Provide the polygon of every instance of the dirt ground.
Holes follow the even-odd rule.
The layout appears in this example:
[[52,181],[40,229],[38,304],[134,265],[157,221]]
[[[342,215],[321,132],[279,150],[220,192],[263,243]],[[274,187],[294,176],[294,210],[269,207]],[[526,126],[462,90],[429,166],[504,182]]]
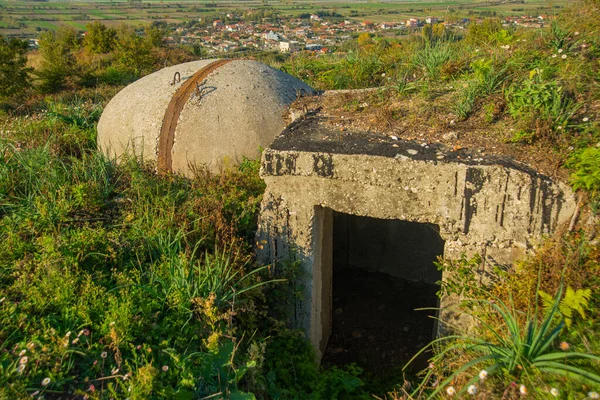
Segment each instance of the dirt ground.
[[568,180],[568,175],[563,166],[565,156],[570,151],[558,138],[551,140],[540,140],[533,143],[512,142],[518,129],[517,123],[503,113],[505,105],[501,96],[488,106],[485,112],[483,105],[476,106],[474,114],[465,121],[459,121],[451,111],[453,102],[456,95],[454,91],[441,88],[426,98],[420,95],[402,96],[395,94],[393,89],[373,89],[326,92],[320,96],[301,98],[292,104],[292,112],[297,115],[308,112],[327,118],[329,125],[343,132],[349,129],[361,129],[426,144],[442,144],[453,150],[466,150],[483,155],[498,155],[507,156],[554,179]]
[[[435,320],[428,316],[435,315],[435,311],[414,311],[418,308],[437,307],[436,285],[411,282],[378,272],[372,272],[355,268],[347,268],[334,273],[333,294],[333,329],[323,360],[323,365],[336,365],[340,366],[355,363],[362,368],[366,374],[381,378],[398,376],[403,366],[424,346],[432,339]],[[415,372],[426,367],[426,357],[420,357],[411,367],[411,372]]]

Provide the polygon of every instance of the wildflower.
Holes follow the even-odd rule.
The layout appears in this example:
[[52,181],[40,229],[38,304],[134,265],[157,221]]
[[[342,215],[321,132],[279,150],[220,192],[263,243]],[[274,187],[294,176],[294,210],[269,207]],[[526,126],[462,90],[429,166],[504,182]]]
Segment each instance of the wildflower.
[[581,120],[584,122],[588,122],[589,120],[589,118],[587,117],[585,117]]
[[20,364],[22,365],[27,363],[28,361],[28,357],[26,356],[24,356],[20,358],[19,363]]
[[111,327],[115,325],[115,321],[113,321],[109,323],[110,328]]
[[18,372],[21,373],[23,372],[26,367],[26,365],[24,364],[20,364],[17,369]]
[[488,375],[488,372],[485,370],[481,370],[479,374],[479,376],[480,380],[484,380]]
[[526,395],[528,393],[527,388],[524,384],[521,384],[519,387],[519,391],[521,395]]
[[446,392],[449,396],[453,396],[456,392],[455,388],[453,386],[449,386],[446,390]]
[[140,345],[139,345],[135,348],[138,350],[139,350],[143,347]]
[[91,384],[88,390],[91,392],[95,392],[95,390],[96,390],[94,385],[92,384]]
[[566,53],[565,55],[564,53],[561,57],[562,59],[566,59],[567,57]]
[[111,375],[115,375],[119,372],[119,368],[113,368],[111,371]]
[[36,391],[30,394],[32,395],[29,396],[33,397],[39,394],[41,392],[38,391]]
[[101,358],[105,359],[107,357],[107,353],[108,352],[104,351],[100,354]]
[[48,377],[47,377],[43,379],[41,383],[42,386],[47,386],[49,383],[50,385],[51,379]]
[[600,395],[596,392],[592,391],[588,393],[588,397],[591,399],[600,399]]
[[559,54],[563,52],[563,49],[558,49],[558,52]]
[[564,351],[565,351],[569,350],[570,346],[567,342],[564,341],[559,344],[559,348]]
[[557,54],[553,54],[552,57],[552,58],[556,58],[557,56]]
[[382,73],[381,76],[384,77],[387,75],[384,73]]
[[35,347],[35,343],[31,342],[27,344],[27,348],[30,350],[31,350]]
[[477,393],[477,389],[475,385],[470,385],[467,390],[467,393],[471,395],[475,395]]
[[162,370],[165,372],[167,372],[169,368],[168,365],[163,365]]
[[21,357],[25,355],[26,354],[26,350],[24,349],[19,353],[19,357]]
[[75,338],[71,343],[73,344],[77,344],[79,342],[79,338]]
[[71,335],[71,331],[68,331],[65,335],[65,337],[70,337]]
[[428,367],[430,369],[434,369],[435,367],[436,366],[432,363],[430,363]]
[[573,35],[578,36],[579,34],[579,32],[577,31],[573,33],[575,34]]
[[557,397],[559,394],[559,392],[557,388],[552,388],[550,391],[551,395],[555,397]]
[[[557,130],[561,130],[564,128],[562,126],[558,126],[557,129]],[[568,347],[567,348],[568,350]]]
[[0,304],[4,302],[5,301],[5,297],[4,297],[0,299]]

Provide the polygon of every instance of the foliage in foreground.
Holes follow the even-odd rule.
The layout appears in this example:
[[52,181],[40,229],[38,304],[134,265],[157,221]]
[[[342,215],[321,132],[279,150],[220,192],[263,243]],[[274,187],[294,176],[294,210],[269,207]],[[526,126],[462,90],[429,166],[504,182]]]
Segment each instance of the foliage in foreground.
[[[536,391],[541,395],[549,393],[551,389],[546,384],[563,376],[572,382],[577,381],[585,385],[600,386],[600,375],[594,372],[598,365],[591,369],[580,361],[600,361],[600,356],[569,350],[569,345],[563,341],[558,347],[556,341],[565,326],[565,319],[559,312],[563,292],[561,288],[556,295],[550,307],[540,320],[536,306],[534,312],[523,313],[515,309],[513,305],[504,303],[500,298],[492,296],[492,300],[473,300],[474,306],[481,309],[478,314],[471,314],[480,325],[477,336],[463,335],[449,335],[433,341],[429,346],[436,346],[440,349],[430,361],[431,365],[415,393],[421,392],[425,386],[430,385],[436,375],[439,380],[447,364],[454,364],[467,360],[449,373],[443,375],[444,379],[436,384],[427,397],[432,398],[444,391],[451,394],[455,391],[460,395],[479,391],[484,380],[490,375],[498,374],[504,381],[508,380],[519,383],[521,393],[531,390]],[[469,371],[472,377],[458,390],[451,386],[452,382]],[[478,374],[479,369],[486,372]],[[509,391],[510,385],[504,389]]]
[[[197,398],[212,396],[235,399],[262,397],[293,398],[339,398],[343,393],[355,391],[361,384],[356,370],[336,370],[320,372],[307,341],[269,315],[267,296],[282,282],[273,280],[266,267],[256,266],[251,249],[259,202],[265,184],[258,178],[258,163],[249,161],[219,176],[200,174],[194,181],[177,176],[158,177],[151,167],[126,159],[118,166],[95,150],[94,120],[98,118],[96,104],[81,102],[75,104],[58,100],[41,104],[42,112],[20,117],[0,115],[3,134],[0,151],[0,398],[24,398],[35,393],[49,397],[128,398]],[[298,372],[290,377],[290,367]]]

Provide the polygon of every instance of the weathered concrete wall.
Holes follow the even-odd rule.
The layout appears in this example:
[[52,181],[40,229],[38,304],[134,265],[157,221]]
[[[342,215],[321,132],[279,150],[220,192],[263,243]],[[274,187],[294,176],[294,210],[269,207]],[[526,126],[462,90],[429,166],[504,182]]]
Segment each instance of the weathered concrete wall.
[[322,244],[330,223],[325,215],[331,210],[348,214],[384,219],[395,219],[439,225],[441,238],[445,241],[444,256],[451,259],[459,257],[461,253],[486,253],[488,263],[507,264],[524,255],[544,235],[552,232],[571,217],[575,207],[575,198],[568,187],[532,172],[501,165],[480,165],[412,158],[408,156],[396,157],[267,149],[263,152],[261,174],[267,185],[263,201],[257,238],[263,245],[258,255],[262,261],[300,260],[310,275],[305,282],[305,298],[298,303],[295,316],[297,325],[305,329],[315,348],[323,350],[330,318],[325,313],[330,292],[323,283],[323,268],[329,268],[324,259],[324,252],[330,244]]

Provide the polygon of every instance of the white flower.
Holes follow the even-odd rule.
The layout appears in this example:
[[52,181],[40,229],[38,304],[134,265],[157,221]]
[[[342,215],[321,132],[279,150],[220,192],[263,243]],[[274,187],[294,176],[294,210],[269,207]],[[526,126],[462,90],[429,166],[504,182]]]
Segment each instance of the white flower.
[[4,297],[0,299],[0,303],[4,302],[5,301],[5,297]]
[[41,383],[42,386],[47,386],[51,381],[52,380],[48,377],[47,377],[43,379]]
[[475,385],[470,385],[467,390],[467,393],[471,395],[475,395],[477,393],[477,389]]
[[563,49],[558,49],[558,52],[559,54],[563,52]]
[[484,380],[488,375],[488,372],[485,370],[481,370],[479,374],[479,376],[480,380]]
[[553,54],[552,57],[552,58],[556,58],[557,56],[557,54]]
[[24,356],[20,358],[19,363],[20,364],[26,364],[28,361],[28,357],[26,356]]
[[453,386],[449,386],[446,390],[446,392],[449,396],[453,396],[456,392],[455,388]]
[[71,331],[68,331],[65,335],[65,337],[70,337],[71,335]]
[[589,118],[587,117],[585,117],[581,120],[584,122],[588,122],[589,120]]
[[27,344],[27,348],[31,350],[32,349],[35,347],[35,343],[31,342]]
[[550,391],[551,395],[555,397],[557,397],[559,394],[559,392],[557,388],[552,388]]
[[592,391],[588,393],[588,397],[591,399],[600,399],[600,395],[596,392]]
[[18,372],[21,373],[23,372],[26,367],[26,365],[24,364],[20,364],[17,369]]
[[167,372],[169,368],[168,365],[163,365],[162,368],[163,371],[166,372]]
[[111,327],[115,325],[115,321],[113,321],[109,323],[110,328]]
[[564,128],[562,126],[558,126],[557,129],[557,130],[561,130]]
[[564,53],[561,57],[562,59],[566,59],[567,57],[566,53],[565,55]]
[[527,388],[524,384],[521,384],[519,387],[519,391],[521,395],[526,395],[528,393]]
[[116,375],[119,371],[119,369],[117,368],[115,368],[111,370],[111,375]]
[[100,354],[101,358],[105,359],[107,357],[107,353],[108,352],[104,351]]
[[19,357],[21,357],[25,355],[26,354],[26,350],[24,349],[19,353]]
[[573,35],[578,36],[579,34],[579,32],[577,31],[573,33],[575,34]]

